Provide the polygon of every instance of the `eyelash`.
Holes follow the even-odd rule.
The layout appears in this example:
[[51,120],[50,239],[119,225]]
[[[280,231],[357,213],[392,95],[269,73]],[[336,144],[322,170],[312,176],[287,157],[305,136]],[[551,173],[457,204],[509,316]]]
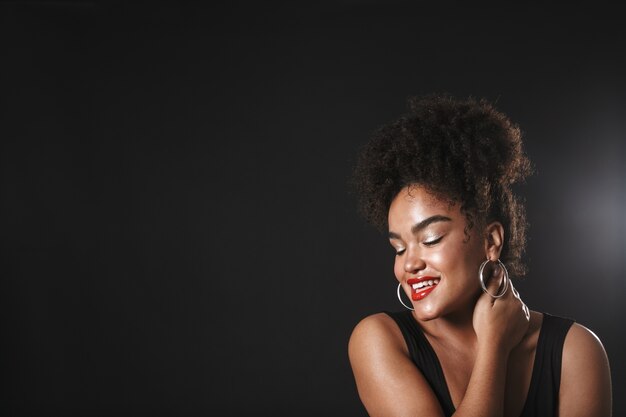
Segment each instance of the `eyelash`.
[[[437,238],[429,241],[422,242],[423,245],[427,247],[430,247],[435,245],[441,241],[443,237],[444,236],[441,236]],[[405,249],[400,250],[396,251],[396,256],[401,256],[405,251]]]
[[428,247],[432,246],[438,243],[442,240],[443,236],[441,236],[437,238],[432,240],[423,242],[423,246],[424,245]]

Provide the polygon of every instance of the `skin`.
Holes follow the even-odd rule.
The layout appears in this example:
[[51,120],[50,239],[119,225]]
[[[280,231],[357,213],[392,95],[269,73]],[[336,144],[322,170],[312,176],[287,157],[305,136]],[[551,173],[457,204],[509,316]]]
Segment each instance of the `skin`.
[[[504,231],[501,223],[477,224],[466,233],[466,219],[457,204],[453,205],[432,195],[426,188],[416,185],[403,189],[390,204],[389,215],[390,242],[396,252],[394,274],[410,300],[410,287],[405,283],[409,278],[425,276],[439,277],[440,283],[425,299],[413,302],[413,315],[439,358],[458,417],[486,417],[519,416],[524,405],[530,383],[535,352],[543,315],[532,310],[528,319],[523,310],[525,306],[516,291],[508,291],[502,298],[494,299],[482,292],[476,275],[480,265],[486,259],[494,261],[499,258],[504,240]],[[444,416],[439,403],[424,377],[412,362],[404,339],[395,322],[385,314],[376,314],[365,318],[355,328],[349,341],[349,356],[360,397],[370,416],[416,416],[427,417]],[[602,343],[591,331],[575,323],[567,335],[564,343],[558,417],[605,417],[611,415],[611,386],[608,361]],[[487,287],[492,294],[497,293],[502,272],[496,269]]]

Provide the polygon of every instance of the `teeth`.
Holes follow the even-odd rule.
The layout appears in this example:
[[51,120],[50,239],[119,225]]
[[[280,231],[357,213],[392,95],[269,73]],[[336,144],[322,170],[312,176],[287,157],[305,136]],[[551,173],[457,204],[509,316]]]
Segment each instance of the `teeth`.
[[427,286],[431,286],[436,285],[438,284],[440,280],[439,279],[436,279],[432,280],[428,280],[417,283],[412,285],[413,290],[417,290]]

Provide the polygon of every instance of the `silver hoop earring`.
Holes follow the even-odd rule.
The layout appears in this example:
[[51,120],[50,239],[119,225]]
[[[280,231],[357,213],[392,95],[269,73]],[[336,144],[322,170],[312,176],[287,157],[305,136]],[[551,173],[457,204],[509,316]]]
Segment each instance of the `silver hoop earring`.
[[402,300],[400,291],[401,289],[401,283],[399,283],[398,286],[397,291],[397,295],[399,300],[403,306],[409,310],[414,311],[414,308],[412,308],[406,305],[403,300]]
[[487,289],[485,282],[484,283],[483,271],[488,262],[492,262],[488,259],[480,265],[479,272],[479,279],[483,292],[484,292],[493,298],[496,299],[504,296],[508,289],[509,285],[509,277],[508,272],[505,266],[499,259],[496,261],[503,271],[503,282],[500,287],[503,288],[495,295],[491,294]]

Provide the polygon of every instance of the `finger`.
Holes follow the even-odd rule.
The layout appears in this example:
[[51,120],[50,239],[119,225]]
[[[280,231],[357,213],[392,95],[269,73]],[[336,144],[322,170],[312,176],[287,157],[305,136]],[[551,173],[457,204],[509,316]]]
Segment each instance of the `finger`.
[[522,303],[522,310],[524,313],[526,320],[529,321],[530,319],[530,313],[529,309],[525,303]]
[[516,288],[515,289],[512,282],[509,283],[509,284],[511,288],[511,291],[515,298],[522,300],[519,293]]

